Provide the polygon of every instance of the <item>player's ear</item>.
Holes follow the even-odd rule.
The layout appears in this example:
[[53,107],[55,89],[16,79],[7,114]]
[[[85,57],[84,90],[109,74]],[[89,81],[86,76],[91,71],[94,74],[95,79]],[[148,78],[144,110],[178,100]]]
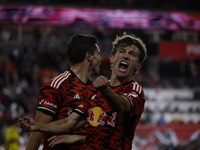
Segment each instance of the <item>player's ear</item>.
[[113,53],[110,57],[110,63],[113,63],[114,56]]
[[138,62],[136,66],[137,71],[141,66],[143,64],[140,62]]
[[91,61],[92,57],[90,52],[87,52],[85,56],[85,58],[89,61]]

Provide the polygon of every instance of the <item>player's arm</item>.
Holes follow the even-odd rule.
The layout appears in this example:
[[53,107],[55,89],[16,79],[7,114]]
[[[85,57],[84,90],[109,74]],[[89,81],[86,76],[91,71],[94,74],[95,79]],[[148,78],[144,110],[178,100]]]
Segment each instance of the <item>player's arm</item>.
[[111,90],[108,86],[109,82],[107,78],[103,76],[100,76],[93,81],[93,86],[103,95],[107,102],[109,106],[113,111],[121,113],[125,113],[130,111],[131,107],[130,103],[127,97],[120,95]]
[[50,147],[54,147],[55,145],[63,143],[68,144],[76,144],[74,143],[79,144],[83,144],[86,137],[86,135],[81,135],[75,134],[71,135],[71,134],[69,135],[62,135],[54,136],[48,139],[49,143],[50,141],[49,145]]
[[[43,133],[41,132],[33,132],[31,133],[26,146],[26,150],[38,150],[39,146],[40,146],[42,139],[42,137]],[[52,121],[53,116],[48,115],[43,113],[40,111],[36,111],[36,113],[35,122],[44,123],[48,123]]]
[[19,119],[19,123],[21,128],[25,131],[29,131],[33,132],[37,131],[54,134],[66,134],[70,133],[75,130],[79,129],[79,128],[84,126],[86,123],[87,122],[86,117],[84,117],[74,112],[68,117],[60,120],[59,120],[48,123],[43,123],[35,122],[32,118],[28,117],[24,117]]

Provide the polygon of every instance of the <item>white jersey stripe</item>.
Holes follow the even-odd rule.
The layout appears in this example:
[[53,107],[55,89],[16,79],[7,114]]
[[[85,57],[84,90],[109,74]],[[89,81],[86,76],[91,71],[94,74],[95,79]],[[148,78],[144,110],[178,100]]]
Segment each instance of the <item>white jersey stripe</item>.
[[74,110],[82,114],[86,114],[85,113],[78,109],[76,109]]
[[57,88],[57,86],[61,81],[64,77],[65,78],[66,75],[61,76],[59,79],[58,78],[54,84],[54,87]]
[[133,90],[135,90],[135,88],[136,84],[134,82],[133,84]]
[[62,84],[60,82],[64,81],[63,80],[64,77],[66,80],[66,75],[67,77],[71,74],[69,73],[71,72],[67,71],[63,73],[56,77],[55,78],[52,82],[50,86],[57,88],[60,87],[58,85]]
[[54,78],[52,82],[51,81],[51,86],[53,86],[54,82],[59,78],[61,77],[59,76],[65,75],[63,74],[68,73],[68,71],[65,72]]
[[139,86],[139,94],[141,94],[142,88],[143,87]]
[[55,112],[50,109],[43,107],[38,107],[38,109],[44,109],[51,112],[55,114]]
[[133,85],[133,90],[139,93],[140,95],[142,91],[142,87],[136,82],[134,82]]
[[54,85],[51,86],[56,87],[57,84],[61,79],[62,78],[68,74],[70,73],[68,71],[63,73],[62,72],[61,76],[60,76],[55,80],[53,81],[55,82]]
[[56,79],[60,77],[62,74],[61,74],[58,76],[54,77],[52,82],[51,82],[50,86],[54,86],[53,85]]
[[70,74],[67,75],[67,76],[60,81],[59,82],[57,86],[55,87],[58,88],[63,81],[68,78]]
[[139,89],[139,85],[137,83],[137,85],[136,88],[137,86],[136,90],[138,93]]

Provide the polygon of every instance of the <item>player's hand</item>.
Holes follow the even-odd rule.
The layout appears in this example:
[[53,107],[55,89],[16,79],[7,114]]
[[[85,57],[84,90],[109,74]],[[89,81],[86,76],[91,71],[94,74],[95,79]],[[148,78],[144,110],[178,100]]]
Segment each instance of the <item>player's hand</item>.
[[20,128],[24,131],[38,131],[38,127],[35,125],[35,121],[31,118],[26,116],[23,117],[18,119],[19,124]]
[[79,139],[78,135],[61,135],[57,136],[53,136],[47,140],[50,142],[49,145],[50,147],[54,147],[55,145],[63,143],[61,144],[72,144],[76,143]]
[[108,86],[109,80],[104,76],[100,76],[98,77],[93,81],[93,85],[96,89],[101,90]]

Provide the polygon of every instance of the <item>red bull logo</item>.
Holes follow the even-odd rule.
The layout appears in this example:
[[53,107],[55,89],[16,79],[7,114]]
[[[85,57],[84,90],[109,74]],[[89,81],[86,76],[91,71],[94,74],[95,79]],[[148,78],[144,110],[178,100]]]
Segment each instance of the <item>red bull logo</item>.
[[106,123],[114,127],[115,125],[114,121],[116,118],[116,112],[112,113],[112,116],[108,116],[105,112],[104,113],[100,107],[95,107],[91,109],[90,109],[88,113],[88,117],[87,119],[88,121],[91,125],[97,127],[95,126],[102,125],[102,127]]

